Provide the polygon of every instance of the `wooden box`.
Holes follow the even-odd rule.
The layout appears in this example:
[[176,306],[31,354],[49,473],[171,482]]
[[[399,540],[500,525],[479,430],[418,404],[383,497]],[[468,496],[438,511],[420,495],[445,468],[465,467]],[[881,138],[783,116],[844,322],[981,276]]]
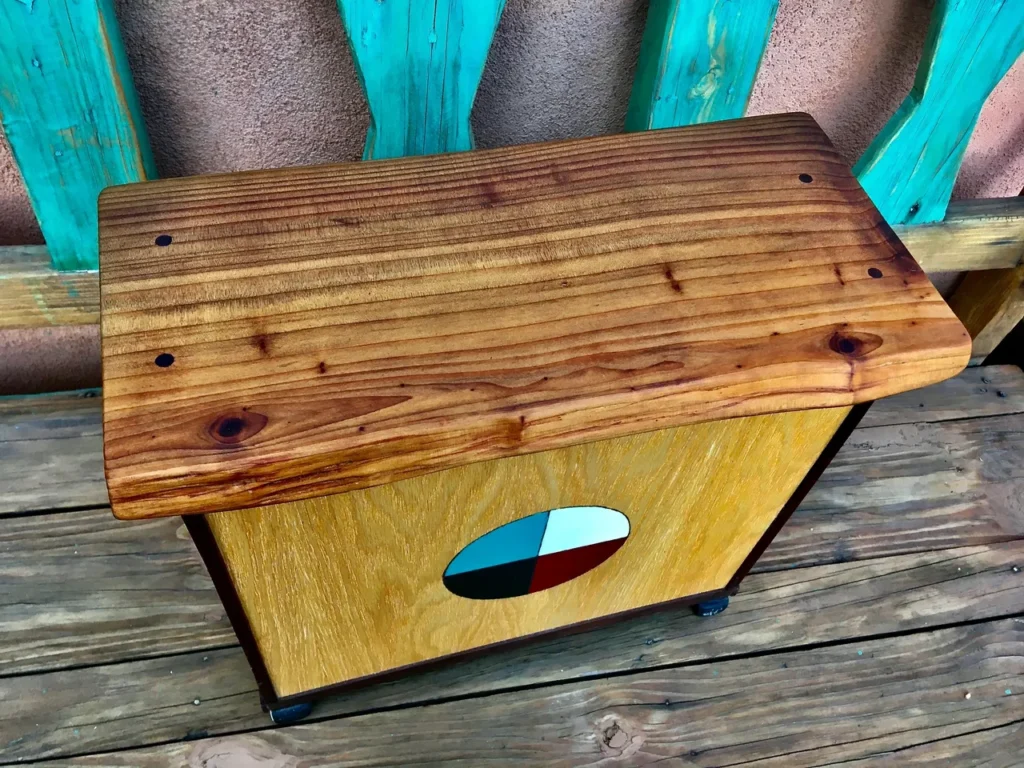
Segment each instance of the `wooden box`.
[[110,500],[121,519],[185,514],[271,708],[299,702],[335,686],[371,679],[502,643],[679,601],[694,603],[730,594],[852,428],[861,403],[954,376],[968,361],[971,340],[809,115],[790,114],[676,129],[440,156],[158,181],[107,189],[100,202],[105,455]]

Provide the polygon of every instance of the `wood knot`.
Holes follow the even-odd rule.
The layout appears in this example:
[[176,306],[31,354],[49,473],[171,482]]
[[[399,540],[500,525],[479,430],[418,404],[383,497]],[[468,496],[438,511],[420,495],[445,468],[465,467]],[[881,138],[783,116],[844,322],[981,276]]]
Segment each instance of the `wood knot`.
[[663,274],[671,289],[676,293],[683,293],[683,288],[681,284],[676,278],[670,265],[665,264]]
[[252,346],[259,350],[260,353],[264,356],[269,356],[270,352],[270,338],[267,334],[262,333],[254,335],[251,341]]
[[265,415],[247,410],[219,415],[207,428],[208,434],[217,445],[230,447],[238,445],[259,432],[266,426],[268,419]]
[[615,715],[606,715],[595,724],[594,729],[602,754],[607,758],[628,758],[640,750],[646,740],[642,729],[639,724],[628,719]]
[[874,334],[844,330],[834,332],[829,341],[829,346],[831,350],[846,357],[855,359],[863,357],[877,349],[883,344],[883,338]]
[[502,196],[498,188],[493,181],[485,181],[480,185],[481,206],[488,209],[500,206],[502,202]]

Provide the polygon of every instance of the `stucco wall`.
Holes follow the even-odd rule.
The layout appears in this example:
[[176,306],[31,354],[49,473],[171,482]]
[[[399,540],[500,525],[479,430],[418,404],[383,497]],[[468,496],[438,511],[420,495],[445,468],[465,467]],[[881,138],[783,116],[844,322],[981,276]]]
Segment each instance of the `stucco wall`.
[[[359,158],[367,119],[334,0],[249,0],[212,3],[207,0],[119,0],[118,11],[146,121],[162,176],[349,160]],[[479,144],[484,147],[620,131],[647,5],[644,0],[508,0],[478,98],[473,120]],[[750,105],[751,114],[800,109],[813,114],[852,163],[909,90],[923,42],[931,0],[783,0]],[[961,197],[1016,195],[1024,184],[1024,63],[1019,63],[991,97],[969,147],[955,195]],[[6,147],[0,149],[0,244],[40,242],[40,236]]]
[[[160,174],[173,175],[353,160],[360,156],[368,119],[334,0],[118,0],[119,17]],[[508,0],[479,93],[473,119],[478,143],[483,147],[613,132],[621,130],[647,5],[646,0]],[[751,114],[803,109],[815,116],[852,164],[910,89],[925,34],[932,0],[783,0],[751,101]],[[967,152],[955,197],[1014,196],[1024,184],[1024,63],[1019,61],[989,100]],[[42,242],[7,149],[0,145],[0,244]],[[8,377],[20,364],[12,354],[47,356],[33,339],[0,341]],[[77,340],[76,360],[63,365],[65,384],[78,364],[85,376],[96,377],[87,341]]]

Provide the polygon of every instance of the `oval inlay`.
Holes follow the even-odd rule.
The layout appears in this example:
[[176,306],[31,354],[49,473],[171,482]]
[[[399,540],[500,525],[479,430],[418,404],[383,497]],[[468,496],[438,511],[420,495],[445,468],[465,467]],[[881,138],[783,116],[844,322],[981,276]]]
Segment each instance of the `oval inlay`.
[[620,548],[630,534],[630,523],[625,514],[598,505],[560,508],[527,516],[498,527],[469,543],[450,562],[443,575],[443,584],[455,595],[473,599],[499,599],[519,596],[542,591],[570,581],[600,565]]

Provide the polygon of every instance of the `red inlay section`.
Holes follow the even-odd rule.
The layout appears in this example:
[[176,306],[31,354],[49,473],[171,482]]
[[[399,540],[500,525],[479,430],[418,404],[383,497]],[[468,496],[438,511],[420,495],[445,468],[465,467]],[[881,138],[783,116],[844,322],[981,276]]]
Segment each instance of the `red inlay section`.
[[553,587],[577,577],[597,566],[616,552],[627,539],[623,538],[544,555],[537,558],[536,565],[529,589],[530,594]]

